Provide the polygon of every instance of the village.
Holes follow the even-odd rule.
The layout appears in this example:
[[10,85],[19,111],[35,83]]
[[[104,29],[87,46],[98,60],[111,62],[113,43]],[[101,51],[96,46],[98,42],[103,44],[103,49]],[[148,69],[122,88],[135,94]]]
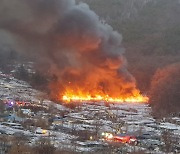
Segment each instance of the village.
[[[168,146],[176,153],[180,150],[180,146],[178,141],[180,138],[180,119],[176,117],[164,119],[160,121],[156,120],[151,114],[151,108],[146,104],[135,104],[129,103],[123,104],[116,104],[116,103],[107,105],[102,102],[98,103],[94,102],[90,103],[82,103],[73,108],[68,108],[62,104],[58,104],[51,101],[41,92],[32,88],[29,84],[24,81],[19,80],[10,75],[4,74],[1,71],[0,76],[0,97],[1,101],[0,103],[1,107],[0,118],[0,138],[7,138],[11,139],[12,137],[22,135],[28,138],[28,145],[32,146],[34,145],[43,138],[48,139],[55,148],[69,151],[80,152],[96,152],[105,150],[105,151],[109,150],[118,152],[149,151],[163,152],[161,151]],[[11,142],[3,142],[3,139],[0,144],[0,151],[5,153],[9,146],[11,146]],[[123,138],[122,133],[125,137],[129,136],[134,138],[135,144],[129,143],[130,139],[127,141],[117,140]],[[167,144],[163,139],[163,134],[165,138],[169,137],[169,143]],[[116,137],[116,141],[111,139]]]

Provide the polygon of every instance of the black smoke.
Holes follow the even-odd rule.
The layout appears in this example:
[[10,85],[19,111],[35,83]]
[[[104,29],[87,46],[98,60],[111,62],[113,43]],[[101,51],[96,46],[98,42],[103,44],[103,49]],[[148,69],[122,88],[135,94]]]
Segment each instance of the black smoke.
[[123,55],[124,51],[121,46],[122,36],[117,32],[112,29],[112,27],[105,23],[101,22],[98,16],[91,10],[87,4],[83,3],[76,3],[75,0],[0,0],[0,49],[5,47],[13,49],[26,56],[26,57],[33,58],[36,63],[38,69],[43,72],[48,72],[49,75],[54,74],[57,76],[60,83],[72,82],[75,89],[82,86],[86,87],[93,86],[87,91],[93,91],[94,89],[98,89],[107,94],[115,94],[116,95],[129,93],[130,94],[134,94],[136,87],[135,80],[127,70],[126,65],[126,60]]

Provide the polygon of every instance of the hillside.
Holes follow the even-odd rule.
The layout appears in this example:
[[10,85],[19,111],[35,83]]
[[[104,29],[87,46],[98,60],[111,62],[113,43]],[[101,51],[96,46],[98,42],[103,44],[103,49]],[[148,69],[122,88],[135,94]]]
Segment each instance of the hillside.
[[180,53],[180,19],[177,17],[180,13],[180,2],[177,0],[169,1],[171,0],[130,0],[126,1],[120,0],[111,0],[113,1],[105,0],[78,0],[88,3],[91,9],[95,10],[98,15],[115,29],[123,35],[123,45],[126,50],[126,56],[128,60],[129,65],[129,69],[136,78],[139,86],[143,91],[148,91],[150,82],[152,76],[158,67],[160,68],[172,63],[179,61]]

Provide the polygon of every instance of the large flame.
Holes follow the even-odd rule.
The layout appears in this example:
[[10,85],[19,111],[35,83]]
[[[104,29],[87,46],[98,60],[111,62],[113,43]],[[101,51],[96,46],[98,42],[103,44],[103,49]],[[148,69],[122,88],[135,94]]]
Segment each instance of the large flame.
[[62,96],[62,100],[67,103],[70,102],[102,102],[117,103],[124,102],[133,103],[137,103],[148,102],[149,98],[146,96],[141,95],[139,91],[137,89],[136,94],[135,94],[131,96],[126,96],[112,97],[108,95],[99,95],[98,93],[94,95],[90,94],[83,93],[81,92],[76,93],[70,92],[73,90],[68,90],[70,91],[66,91],[64,95]]
[[136,83],[133,77],[125,74],[119,74],[119,72],[115,70],[93,67],[94,68],[89,68],[87,72],[85,69],[80,70],[72,69],[72,68],[63,73],[64,77],[59,82],[55,82],[51,88],[52,89],[53,89],[54,98],[58,100],[58,101],[69,102],[106,102],[113,103],[126,102],[133,103],[148,102],[148,98],[147,96],[143,96],[140,92],[136,87]]

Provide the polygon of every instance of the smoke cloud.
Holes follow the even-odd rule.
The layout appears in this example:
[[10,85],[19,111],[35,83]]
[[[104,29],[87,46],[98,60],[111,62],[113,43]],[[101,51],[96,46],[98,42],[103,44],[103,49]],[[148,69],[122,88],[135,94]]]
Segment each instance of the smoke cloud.
[[128,71],[126,67],[126,60],[123,55],[124,51],[121,46],[122,36],[117,32],[112,29],[112,27],[105,23],[101,22],[98,16],[91,10],[87,4],[83,3],[76,3],[75,0],[0,0],[0,48],[5,46],[13,49],[32,58],[36,61],[38,67],[41,71],[48,72],[50,75],[55,74],[58,78],[58,82],[52,86],[54,91],[59,91],[63,92],[66,89],[71,87],[74,91],[79,91],[93,94],[98,92],[99,94],[103,93],[114,97],[121,95],[135,95],[136,91],[135,79],[133,77]]

